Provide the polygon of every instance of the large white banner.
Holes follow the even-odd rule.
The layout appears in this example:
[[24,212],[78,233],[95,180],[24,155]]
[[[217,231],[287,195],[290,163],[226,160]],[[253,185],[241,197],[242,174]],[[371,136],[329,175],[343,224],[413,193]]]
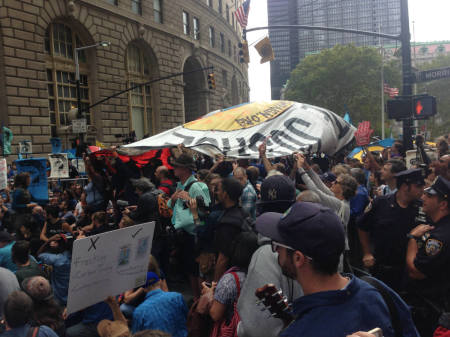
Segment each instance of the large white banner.
[[51,167],[51,173],[50,178],[68,178],[69,176],[69,169],[67,153],[61,153],[57,154],[48,154]]
[[68,296],[67,309],[69,314],[80,310],[104,300],[109,296],[115,296],[127,290],[141,286],[145,284],[155,224],[150,222],[108,232],[76,240],[73,247]]
[[216,154],[223,154],[229,157],[240,158],[259,158],[258,146],[266,140],[268,157],[277,157],[291,154],[300,150],[308,150],[312,152],[322,152],[330,155],[334,154],[350,142],[356,129],[333,112],[316,106],[288,101],[269,101],[248,103],[212,112],[194,121],[145,139],[123,146],[129,148],[153,149],[174,146],[180,144],[212,156]]

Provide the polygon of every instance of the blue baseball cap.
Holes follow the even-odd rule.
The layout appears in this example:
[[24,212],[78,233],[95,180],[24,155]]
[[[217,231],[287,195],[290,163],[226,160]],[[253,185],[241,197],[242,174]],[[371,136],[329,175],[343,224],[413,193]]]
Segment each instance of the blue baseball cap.
[[339,256],[343,253],[345,246],[345,236],[344,227],[339,217],[332,210],[317,203],[303,202],[297,202],[289,209],[284,214],[271,212],[265,213],[259,216],[256,220],[255,228],[261,234],[277,242],[288,246],[314,259],[324,261]]
[[156,283],[160,280],[159,276],[156,273],[152,272],[147,272],[146,282],[144,287],[146,288]]

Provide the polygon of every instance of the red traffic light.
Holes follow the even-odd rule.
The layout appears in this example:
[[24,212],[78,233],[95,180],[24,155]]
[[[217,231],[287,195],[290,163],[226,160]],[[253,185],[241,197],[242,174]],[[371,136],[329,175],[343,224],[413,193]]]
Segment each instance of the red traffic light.
[[430,117],[435,115],[437,113],[436,104],[436,99],[435,97],[426,95],[427,96],[418,96],[414,97],[413,103],[414,111],[413,109],[415,119],[426,119]]

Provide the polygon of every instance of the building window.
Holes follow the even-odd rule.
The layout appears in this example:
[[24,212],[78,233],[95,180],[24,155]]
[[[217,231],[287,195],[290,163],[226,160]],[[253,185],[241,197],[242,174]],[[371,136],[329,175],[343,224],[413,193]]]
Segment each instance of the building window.
[[[82,46],[79,38],[71,28],[61,23],[55,23],[50,25],[46,32],[45,39],[45,47],[47,66],[47,86],[49,101],[49,111],[51,134],[55,136],[59,127],[71,125],[68,117],[68,113],[73,107],[77,107],[77,93],[75,79],[75,67],[74,58],[75,48]],[[88,77],[89,70],[85,53],[82,50],[79,54],[81,108],[87,120],[87,124],[91,124],[91,115],[88,109],[90,105],[90,101]]]
[[135,131],[137,139],[142,139],[146,133],[154,133],[153,126],[154,125],[153,118],[151,85],[137,85],[150,81],[150,65],[147,58],[141,48],[136,45],[132,44],[128,47],[127,54],[127,69],[128,87],[135,87],[134,89],[128,92],[128,101],[130,116],[130,120],[131,130]]
[[227,3],[226,8],[226,17],[227,23],[230,23],[230,15],[229,10],[229,6]]
[[223,10],[222,4],[222,0],[218,0],[218,11],[221,15]]
[[210,47],[215,47],[215,32],[214,27],[211,27],[210,25],[209,30],[209,39]]
[[228,56],[231,57],[232,51],[231,46],[231,42],[232,41],[228,40]]
[[213,7],[213,0],[207,0],[208,5],[209,7]]
[[107,0],[108,3],[112,4],[117,6],[118,4],[118,0]]
[[189,35],[190,33],[190,29],[189,14],[187,12],[183,11],[183,31],[185,35]]
[[193,28],[194,38],[195,40],[199,40],[200,38],[200,26],[199,19],[195,17],[193,19]]
[[222,71],[223,85],[224,88],[228,88],[228,84],[227,71],[223,69]]
[[155,22],[160,23],[164,22],[163,21],[162,10],[162,0],[153,0],[153,6],[154,18]]
[[225,43],[224,34],[222,33],[220,33],[220,48],[222,53],[225,53]]
[[131,0],[131,8],[133,12],[137,14],[142,15],[142,0]]
[[232,19],[232,25],[234,29],[235,27],[235,17],[234,13],[231,15]]

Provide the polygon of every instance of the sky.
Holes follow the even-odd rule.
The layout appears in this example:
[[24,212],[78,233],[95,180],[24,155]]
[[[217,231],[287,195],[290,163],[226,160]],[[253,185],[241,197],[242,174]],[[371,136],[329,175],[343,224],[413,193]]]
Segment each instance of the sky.
[[[450,40],[450,22],[447,15],[450,11],[450,0],[409,0],[409,16],[410,22],[411,40],[419,42],[446,40]],[[260,57],[252,45],[268,34],[267,31],[248,32],[247,37],[250,47],[249,81],[250,89],[250,101],[263,100],[270,100],[270,62],[261,65],[259,62]],[[267,26],[267,0],[252,0],[251,5],[247,28]],[[414,31],[413,26],[412,22],[414,22]]]

